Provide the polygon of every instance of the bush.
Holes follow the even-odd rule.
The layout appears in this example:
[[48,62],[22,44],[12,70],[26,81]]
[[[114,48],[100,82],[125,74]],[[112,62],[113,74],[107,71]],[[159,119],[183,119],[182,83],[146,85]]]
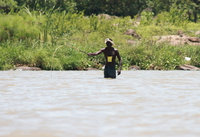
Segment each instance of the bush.
[[15,15],[4,15],[0,14],[0,33],[0,42],[8,40],[18,40],[16,41],[24,40],[28,41],[33,40],[39,38],[40,31],[39,30],[36,26],[31,20],[27,20],[22,17],[23,16]]
[[[110,19],[100,18],[95,15],[86,17],[81,13],[71,13],[48,10],[43,12],[34,11],[30,12],[26,7],[19,12],[6,15],[4,14],[0,14],[0,40],[0,49],[2,53],[0,56],[0,69],[3,70],[13,68],[14,66],[23,65],[39,67],[46,70],[83,70],[89,67],[93,67],[101,69],[105,62],[103,54],[95,57],[88,57],[84,54],[73,48],[68,47],[63,45],[68,45],[82,50],[88,53],[91,52],[95,52],[106,46],[103,40],[108,37],[113,39],[115,44],[114,47],[118,49],[123,59],[124,69],[128,69],[132,65],[137,65],[145,70],[152,69],[173,70],[176,66],[184,64],[184,57],[190,57],[192,58],[191,62],[186,62],[192,65],[200,66],[200,60],[199,55],[200,51],[199,47],[189,45],[187,46],[172,46],[166,43],[158,44],[152,38],[152,36],[159,35],[169,35],[176,34],[179,29],[190,35],[194,35],[194,32],[198,30],[200,24],[196,23],[186,23],[183,25],[177,26],[177,24],[172,21],[165,21],[165,17],[159,17],[155,18],[150,22],[152,16],[146,15],[149,18],[143,19],[143,25],[137,25],[133,24],[136,20],[129,17],[120,18],[112,17]],[[134,29],[143,38],[139,39],[135,38],[129,35],[124,35],[124,32],[129,29]],[[125,42],[128,40],[135,40],[137,44],[129,45]],[[170,13],[162,13],[165,14],[172,14]]]

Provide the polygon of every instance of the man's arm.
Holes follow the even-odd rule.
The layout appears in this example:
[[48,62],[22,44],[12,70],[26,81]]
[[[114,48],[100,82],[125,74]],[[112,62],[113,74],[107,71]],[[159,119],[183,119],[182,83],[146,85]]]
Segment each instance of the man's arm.
[[121,74],[122,64],[122,59],[117,49],[116,51],[116,55],[119,61],[118,71],[117,72],[119,76]]
[[91,56],[95,56],[101,54],[103,52],[104,48],[95,53],[89,53],[86,55],[93,57]]

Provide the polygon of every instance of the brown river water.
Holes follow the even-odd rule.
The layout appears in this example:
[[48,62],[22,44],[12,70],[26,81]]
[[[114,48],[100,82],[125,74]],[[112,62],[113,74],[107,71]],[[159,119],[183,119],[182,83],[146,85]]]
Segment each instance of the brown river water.
[[0,137],[200,137],[200,71],[122,71],[122,74],[115,79],[103,79],[103,71],[0,71]]

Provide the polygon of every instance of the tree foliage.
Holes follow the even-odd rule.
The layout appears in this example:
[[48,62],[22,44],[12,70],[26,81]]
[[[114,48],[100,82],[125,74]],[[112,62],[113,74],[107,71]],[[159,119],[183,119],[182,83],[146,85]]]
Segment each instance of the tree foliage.
[[129,16],[133,17],[137,15],[140,15],[144,10],[148,10],[152,11],[155,16],[163,12],[170,12],[171,8],[175,7],[181,11],[186,11],[188,12],[183,12],[184,16],[187,16],[189,20],[196,22],[197,22],[200,11],[199,4],[200,6],[200,0],[161,0],[108,0],[0,0],[0,10],[2,10],[6,12],[10,11],[12,9],[16,9],[22,7],[20,6],[25,6],[32,10],[45,10],[54,9],[62,11],[71,12],[84,11],[84,15],[100,14],[104,13],[107,14],[119,16]]
[[17,2],[14,0],[0,0],[0,11],[8,12],[12,9],[18,8],[17,7]]

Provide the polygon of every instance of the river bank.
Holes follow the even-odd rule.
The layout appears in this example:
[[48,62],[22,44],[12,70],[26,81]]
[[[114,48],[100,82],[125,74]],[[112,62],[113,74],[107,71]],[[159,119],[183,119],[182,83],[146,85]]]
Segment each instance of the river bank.
[[[20,66],[19,66],[17,67],[16,67],[12,69],[8,70],[11,71],[42,71],[42,69],[37,67]],[[186,70],[195,71],[199,71],[200,69],[200,68],[190,65],[183,65],[181,66],[177,66],[175,70]],[[134,71],[139,70],[140,70],[142,69],[138,66],[134,65],[135,66],[130,66],[129,69],[131,71],[136,70]],[[97,71],[101,69],[91,68],[86,68],[85,71]],[[151,69],[149,70],[153,70],[155,69]],[[55,70],[50,70],[53,71]],[[82,71],[84,70],[79,70]]]
[[[135,65],[139,67],[143,70],[175,70],[177,66],[186,65],[191,65],[196,67],[200,67],[200,59],[199,32],[200,24],[186,21],[182,21],[177,25],[178,20],[174,25],[172,22],[166,22],[165,18],[159,20],[155,18],[152,23],[146,24],[142,19],[138,22],[137,18],[123,17],[124,18],[108,16],[110,18],[106,18],[103,16],[85,16],[80,13],[70,13],[58,12],[46,14],[39,14],[35,11],[31,12],[23,11],[23,10],[17,13],[13,13],[8,15],[0,14],[1,20],[0,25],[2,26],[0,32],[0,50],[2,51],[0,55],[0,70],[7,70],[12,69],[18,66],[22,66],[37,67],[43,70],[83,70],[90,68],[101,69],[104,64],[104,59],[103,55],[96,56],[91,58],[69,46],[74,47],[88,53],[97,51],[105,46],[104,40],[108,37],[113,39],[115,44],[114,47],[118,49],[123,59],[123,70],[128,70],[131,66]],[[191,61],[186,61],[185,57],[191,58]],[[131,29],[133,33],[129,33]],[[176,42],[176,45],[171,44]]]

